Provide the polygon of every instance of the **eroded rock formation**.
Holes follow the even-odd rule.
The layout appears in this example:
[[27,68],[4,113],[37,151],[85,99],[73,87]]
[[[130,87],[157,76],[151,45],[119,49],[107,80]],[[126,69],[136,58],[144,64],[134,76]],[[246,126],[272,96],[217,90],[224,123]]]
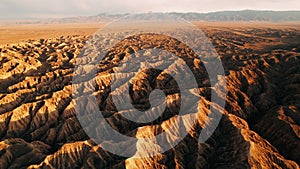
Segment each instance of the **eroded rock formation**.
[[[173,148],[164,153],[152,157],[142,158],[127,158],[114,155],[93,142],[86,134],[78,121],[74,107],[75,101],[72,97],[72,78],[76,59],[88,38],[80,36],[64,37],[53,39],[33,41],[17,45],[1,46],[0,71],[0,168],[180,168],[299,168],[300,160],[300,116],[299,111],[300,101],[300,62],[299,43],[292,40],[290,34],[299,38],[299,30],[277,30],[253,29],[244,31],[228,30],[204,30],[209,37],[221,57],[225,69],[227,88],[226,107],[221,120],[215,132],[205,143],[198,143],[199,134],[209,114],[211,87],[202,61],[195,57],[194,53],[187,47],[173,39],[150,34],[146,35],[138,35],[131,39],[124,40],[115,47],[98,67],[95,92],[99,106],[106,120],[114,129],[123,134],[139,138],[154,136],[166,130],[172,125],[176,118],[182,118],[182,125],[193,126],[186,137]],[[110,89],[111,77],[116,66],[127,57],[132,57],[133,52],[151,47],[160,47],[173,53],[183,58],[197,78],[198,86],[193,92],[202,100],[189,106],[198,106],[198,117],[194,125],[186,123],[186,117],[178,117],[178,111],[181,98],[175,81],[162,71],[152,70],[143,70],[131,79],[131,99],[136,109],[145,110],[149,108],[149,94],[156,88],[163,90],[166,95],[166,109],[160,117],[151,123],[135,123],[122,117],[123,111],[117,110],[113,103]],[[280,37],[270,35],[269,31],[279,32]],[[173,66],[172,70],[176,71],[179,67]],[[172,137],[167,142],[178,138]],[[119,78],[127,78],[124,74]],[[136,43],[144,40],[143,44]],[[137,147],[128,147],[129,150]],[[147,147],[143,150],[147,153]]]

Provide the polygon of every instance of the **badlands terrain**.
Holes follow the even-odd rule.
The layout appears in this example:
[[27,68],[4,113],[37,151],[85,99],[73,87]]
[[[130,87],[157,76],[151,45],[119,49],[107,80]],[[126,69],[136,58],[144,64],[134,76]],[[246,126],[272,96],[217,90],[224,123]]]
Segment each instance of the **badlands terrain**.
[[[72,97],[72,81],[76,59],[79,55],[90,35],[102,25],[64,26],[47,25],[15,27],[11,26],[1,27],[0,38],[0,169],[11,168],[17,169],[26,168],[169,168],[258,168],[299,168],[300,162],[300,24],[294,23],[279,24],[267,23],[204,23],[198,22],[194,24],[202,29],[212,42],[222,61],[225,71],[227,87],[226,105],[220,122],[217,128],[210,138],[204,143],[199,143],[198,138],[205,121],[210,120],[208,116],[211,103],[211,86],[203,63],[188,47],[174,39],[155,34],[137,35],[122,41],[109,52],[104,63],[97,68],[96,88],[94,93],[97,97],[98,105],[108,123],[116,130],[125,135],[140,138],[149,137],[159,134],[171,126],[178,114],[181,99],[177,84],[171,77],[158,70],[143,70],[130,80],[132,84],[130,92],[133,105],[140,110],[147,110],[149,106],[149,93],[156,88],[163,90],[167,98],[165,111],[159,118],[150,123],[134,123],[121,116],[122,112],[118,112],[112,101],[110,87],[111,77],[117,64],[129,57],[136,51],[149,48],[161,48],[169,51],[184,59],[197,78],[198,87],[195,93],[201,100],[193,106],[198,106],[198,118],[186,137],[173,148],[165,152],[152,157],[136,158],[128,158],[112,154],[93,142],[84,131],[79,123],[74,107],[76,97]],[[175,66],[171,69],[176,72],[179,68]],[[170,137],[166,142],[171,141],[176,138]],[[182,125],[190,126],[182,120]],[[148,152],[147,146],[143,151]]]

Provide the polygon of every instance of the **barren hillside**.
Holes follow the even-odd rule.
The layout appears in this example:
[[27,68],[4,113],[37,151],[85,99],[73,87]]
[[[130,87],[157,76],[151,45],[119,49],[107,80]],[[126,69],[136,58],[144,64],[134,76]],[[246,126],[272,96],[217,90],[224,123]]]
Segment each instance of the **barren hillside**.
[[[98,69],[97,86],[94,93],[98,100],[98,105],[107,121],[115,130],[126,135],[140,138],[154,136],[166,130],[178,116],[178,111],[181,99],[176,82],[162,71],[144,70],[130,80],[132,82],[131,99],[136,108],[143,110],[149,109],[149,93],[156,88],[163,90],[167,98],[166,109],[161,117],[150,123],[134,123],[122,117],[122,112],[117,111],[111,99],[111,93],[110,89],[111,77],[117,64],[126,59],[138,50],[156,47],[169,51],[184,59],[197,78],[198,89],[194,92],[202,100],[192,106],[198,106],[198,120],[186,137],[178,145],[166,152],[149,158],[127,158],[118,156],[108,152],[97,145],[86,135],[78,121],[74,108],[75,98],[72,98],[72,80],[75,61],[89,37],[80,35],[64,36],[57,38],[34,40],[14,45],[1,45],[0,50],[1,54],[0,63],[0,168],[152,168],[299,168],[300,162],[300,40],[300,31],[294,28],[254,28],[220,27],[216,29],[206,28],[203,29],[212,42],[220,56],[225,69],[227,88],[226,106],[221,121],[213,135],[204,143],[198,143],[199,134],[208,115],[211,104],[210,97],[211,86],[202,61],[195,57],[194,53],[186,46],[169,37],[163,37],[154,34],[138,35],[121,42],[106,56],[105,63],[99,65]],[[171,71],[178,71],[179,67],[174,66]],[[145,154],[152,147],[145,147]],[[190,126],[182,119],[182,125]],[[146,43],[137,45],[141,40]],[[167,142],[177,138],[170,138]],[[168,45],[159,46],[163,43]]]

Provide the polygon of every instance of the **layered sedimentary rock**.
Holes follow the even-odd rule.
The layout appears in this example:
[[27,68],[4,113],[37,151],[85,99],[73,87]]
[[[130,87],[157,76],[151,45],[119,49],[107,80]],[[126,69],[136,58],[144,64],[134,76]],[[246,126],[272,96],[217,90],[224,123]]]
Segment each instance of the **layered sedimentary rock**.
[[[299,43],[292,37],[300,37],[298,30],[268,30],[264,29],[234,30],[227,30],[204,30],[209,37],[221,58],[225,70],[227,87],[226,106],[224,111],[220,111],[222,118],[217,128],[210,138],[202,144],[198,142],[199,135],[210,114],[209,108],[214,105],[211,101],[211,86],[203,61],[197,57],[188,47],[174,39],[153,34],[137,35],[124,40],[112,49],[98,66],[94,95],[96,96],[98,105],[108,123],[117,131],[130,137],[145,138],[155,136],[169,128],[177,118],[181,119],[181,125],[192,128],[179,144],[167,151],[151,157],[137,158],[122,157],[109,152],[96,143],[86,134],[78,120],[75,109],[76,99],[72,90],[72,81],[76,59],[89,37],[76,36],[36,41],[32,41],[16,45],[1,46],[0,71],[0,168],[299,168],[300,160],[300,117],[299,110],[300,90],[299,86],[300,60]],[[187,106],[198,107],[196,124],[189,124],[187,120],[188,114],[181,117],[178,113],[181,99],[176,81],[162,71],[146,69],[139,72],[127,80],[131,82],[130,96],[134,107],[140,110],[149,110],[149,94],[155,89],[161,89],[166,95],[166,109],[162,115],[153,122],[145,123],[135,123],[121,116],[129,110],[117,110],[113,102],[110,87],[115,68],[122,61],[132,57],[134,53],[147,48],[160,48],[167,50],[180,57],[186,62],[196,77],[198,87],[192,90],[195,95],[200,98],[199,102]],[[170,66],[172,71],[179,71],[180,67]],[[165,143],[171,142],[179,138],[171,137]],[[126,78],[127,74],[119,74],[119,78]],[[146,153],[152,148],[146,147],[142,150]],[[273,37],[270,31],[278,32]],[[190,102],[188,98],[184,98],[186,103]],[[122,90],[122,84],[117,88]],[[127,147],[131,149],[137,147]]]

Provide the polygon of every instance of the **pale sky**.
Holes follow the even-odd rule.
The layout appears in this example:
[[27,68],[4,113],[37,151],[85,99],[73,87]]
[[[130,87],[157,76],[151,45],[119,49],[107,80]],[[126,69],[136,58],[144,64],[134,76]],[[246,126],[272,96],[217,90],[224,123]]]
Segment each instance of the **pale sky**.
[[208,12],[228,10],[242,10],[246,9],[261,10],[300,10],[300,0],[147,0],[149,1],[143,0],[0,0],[0,19],[13,19],[36,18],[68,17],[71,16],[89,16],[96,15],[100,13],[136,13],[152,11],[155,12]]

